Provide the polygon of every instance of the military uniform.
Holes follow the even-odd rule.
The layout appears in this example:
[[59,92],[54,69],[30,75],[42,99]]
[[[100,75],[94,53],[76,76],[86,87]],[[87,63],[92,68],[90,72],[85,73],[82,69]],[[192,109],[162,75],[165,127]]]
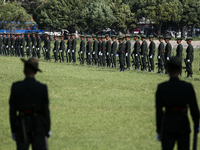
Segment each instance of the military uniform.
[[54,52],[55,63],[56,62],[58,61],[58,47],[59,43],[58,40],[55,40],[53,52]]
[[1,33],[0,36],[0,55],[2,55],[2,51],[3,39],[1,36]]
[[65,54],[69,54],[65,57],[67,58],[67,62],[71,62],[72,58],[72,52],[71,54],[72,46],[72,41],[69,37],[67,44],[67,53]]
[[6,55],[9,56],[10,54],[10,46],[11,42],[10,44],[11,38],[10,40],[9,34],[6,35],[8,35],[6,39]]
[[3,33],[3,54],[6,55],[6,39],[8,38],[5,37],[5,33]]
[[[50,54],[51,46],[50,48],[51,43],[52,42],[48,39],[45,40],[45,46],[44,44],[45,50],[45,54],[47,62],[48,61],[50,61]],[[48,35],[47,34],[47,36],[48,36]]]
[[[26,47],[26,52],[28,59],[30,57],[31,51],[30,53],[31,47],[31,38],[29,37],[27,37],[27,41],[25,42],[27,42]],[[31,34],[29,33],[28,33],[29,35]]]
[[109,39],[106,43],[106,55],[107,67],[110,67],[110,61],[111,57],[110,59],[111,47],[111,41]]
[[[186,54],[187,53],[185,62],[186,64],[186,70],[188,74],[187,73],[187,77],[192,77],[193,72],[192,69],[193,55],[194,52],[193,47],[191,44],[189,44],[186,50]],[[193,39],[189,37],[190,38],[185,39],[188,40]]]
[[[62,58],[62,62],[64,62],[64,58],[65,46],[65,42],[63,38],[60,43],[60,52],[61,56],[60,57]],[[63,34],[62,36],[64,37]]]
[[125,52],[126,58],[125,56],[126,61],[127,69],[130,69],[130,61],[131,47],[131,43],[129,39],[127,42],[126,40],[125,48]]
[[[163,63],[164,57],[164,43],[162,42],[161,41],[158,47],[158,69],[159,67],[158,73],[163,73],[164,67],[164,61]],[[161,38],[163,38],[163,36],[158,37]]]
[[11,51],[11,55],[14,56],[15,54],[15,49],[14,51],[15,43],[15,37],[13,35],[10,39],[10,43],[11,41],[10,45]]
[[22,36],[21,40],[20,44],[21,42],[20,48],[20,52],[22,57],[25,57],[24,51],[25,43],[25,38],[23,37]]
[[[159,84],[156,93],[156,124],[158,136],[158,139],[161,140],[162,144],[162,150],[172,150],[174,146],[176,141],[177,141],[178,147],[179,150],[189,150],[189,142],[190,136],[189,138],[190,129],[189,120],[187,115],[188,113],[188,108],[189,108],[194,124],[194,132],[196,133],[198,132],[199,122],[199,111],[195,94],[195,92],[192,85],[191,84],[184,81],[180,81],[177,77],[171,77],[169,81]],[[172,61],[167,63],[175,63],[180,64],[180,68],[181,66],[181,61],[180,57],[178,63],[171,59],[175,59],[173,57],[169,60]]]
[[[91,51],[92,45],[92,43],[89,39],[87,42],[86,48],[86,52],[87,64],[90,65],[91,65],[91,55],[92,49]],[[89,37],[91,36],[86,36]]]
[[[36,58],[37,54],[36,49],[36,44],[37,40],[35,36],[33,36],[32,39],[32,56]],[[36,34],[34,32],[31,34]]]
[[[44,150],[45,148],[45,136],[50,136],[49,132],[50,130],[50,119],[49,102],[47,86],[36,81],[35,78],[26,77],[25,80],[17,82],[12,84],[11,93],[9,103],[10,108],[9,112],[11,129],[13,139],[16,140],[17,148],[19,150],[27,150],[29,149],[29,145],[32,144],[32,149],[35,150]],[[27,61],[26,63],[28,62],[29,63],[31,61]]]
[[[42,40],[39,36],[39,38],[37,38],[37,42],[36,49],[38,58],[40,59],[41,55],[40,56],[40,51],[42,46],[41,45]],[[40,33],[39,35],[41,35]]]
[[181,43],[179,44],[178,45],[176,51],[176,57],[178,57],[182,58],[183,47]]
[[[139,56],[140,48],[140,44],[139,40],[137,40],[134,45],[134,49],[133,53],[135,58],[135,69],[138,70],[140,65],[139,62]],[[139,39],[139,36],[138,37]]]
[[[117,46],[117,42],[115,41],[113,41],[111,47],[111,53],[112,63],[112,67],[115,68],[116,68],[116,56]],[[116,36],[115,35],[115,37],[116,37]]]
[[[120,68],[120,72],[123,72],[124,71],[125,61],[124,59],[125,55],[125,45],[123,41],[122,42],[123,43],[119,43],[118,53],[119,55]],[[122,39],[123,40],[123,37],[120,36],[118,39]]]
[[72,48],[71,46],[72,50],[71,49],[72,52],[72,57],[73,63],[76,63],[76,47],[77,43],[75,38],[73,39],[72,40]]
[[154,41],[152,41],[149,46],[149,56],[151,68],[151,72],[155,71],[154,70],[154,59],[155,49],[155,45]]
[[[102,46],[102,41],[99,41],[98,44],[98,66],[102,66],[102,54],[103,56],[102,51],[101,44]],[[98,38],[101,38],[99,35]]]
[[[93,54],[94,64],[97,65],[98,57],[98,41],[96,40],[94,40],[93,45]],[[94,37],[94,36],[93,35],[93,37]],[[96,36],[95,35],[95,37],[96,37]]]
[[[105,61],[106,57],[106,41],[102,41],[101,43],[101,47],[102,59],[102,63],[105,68],[106,65],[106,59]],[[103,36],[102,38],[104,38]]]
[[[147,58],[147,52],[148,52],[147,48],[147,44],[146,40],[143,40],[141,46],[141,60],[142,66],[141,70],[147,71],[146,70],[146,66],[147,68],[146,63],[146,58],[147,60],[146,56]],[[143,35],[143,38],[147,37]]]
[[[79,59],[81,59],[81,63],[84,64],[84,60],[85,48],[85,40],[83,40],[85,39],[81,40],[80,45],[80,49],[79,53],[80,55],[78,56],[82,58]],[[84,35],[81,36],[84,37]]]
[[20,49],[21,43],[21,38],[19,33],[19,36],[17,40],[18,40],[17,45],[18,43],[17,49],[19,58],[21,55]]

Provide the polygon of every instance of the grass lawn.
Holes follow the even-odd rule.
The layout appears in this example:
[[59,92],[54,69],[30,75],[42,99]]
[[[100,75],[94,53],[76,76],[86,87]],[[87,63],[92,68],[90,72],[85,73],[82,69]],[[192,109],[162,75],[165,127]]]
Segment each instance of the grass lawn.
[[[80,66],[78,62],[75,64],[60,63],[46,62],[40,59],[39,66],[43,71],[43,73],[38,73],[36,77],[37,80],[48,85],[49,92],[52,126],[51,125],[52,136],[49,140],[50,149],[53,150],[160,150],[160,142],[156,141],[155,114],[155,92],[158,84],[168,80],[168,76],[163,74],[159,75],[155,73],[144,72],[131,70],[120,73],[118,69],[99,68],[95,66]],[[9,119],[9,113],[8,101],[12,82],[24,79],[23,70],[23,65],[19,58],[13,57],[8,57],[0,56],[0,115],[0,150],[15,150],[15,143],[11,138]],[[181,79],[192,83],[195,89],[199,105],[200,90],[199,51],[195,50],[195,57],[193,65],[194,74],[192,79],[186,79],[184,73]],[[197,146],[200,147],[200,141]],[[156,57],[154,62],[157,62]]]

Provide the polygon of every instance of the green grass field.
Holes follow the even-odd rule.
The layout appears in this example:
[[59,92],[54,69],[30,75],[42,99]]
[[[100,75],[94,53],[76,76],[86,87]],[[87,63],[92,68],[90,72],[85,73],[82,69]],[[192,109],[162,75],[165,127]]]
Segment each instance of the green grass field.
[[[99,68],[95,66],[81,66],[78,64],[56,63],[39,60],[39,66],[43,71],[43,73],[38,73],[36,77],[37,80],[48,85],[49,92],[52,126],[51,125],[52,136],[49,140],[50,150],[159,150],[161,146],[160,142],[156,141],[155,114],[155,92],[158,84],[168,80],[168,75],[145,72],[131,70],[120,73],[118,69]],[[0,150],[12,150],[16,149],[15,143],[11,138],[9,119],[9,108],[8,101],[12,82],[24,79],[23,70],[23,65],[19,58],[13,57],[8,57],[0,56],[0,113]],[[195,50],[195,57],[193,65],[194,74],[192,79],[186,79],[184,73],[181,79],[192,83],[194,86],[199,105],[200,89],[199,54],[200,50]],[[197,146],[200,148],[200,141]],[[156,57],[154,62],[157,62]]]

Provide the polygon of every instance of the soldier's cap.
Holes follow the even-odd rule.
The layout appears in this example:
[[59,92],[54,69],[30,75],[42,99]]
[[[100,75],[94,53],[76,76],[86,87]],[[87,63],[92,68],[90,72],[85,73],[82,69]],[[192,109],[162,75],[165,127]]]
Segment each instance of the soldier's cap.
[[105,37],[106,36],[101,36],[101,39],[104,39]]
[[61,33],[60,37],[64,37],[63,33],[62,35]]
[[20,35],[24,35],[24,33],[19,34],[21,33],[17,33]]
[[71,36],[70,32],[69,34],[68,32],[67,36]]
[[182,59],[179,57],[171,57],[170,60],[167,61],[167,64],[172,64],[177,66],[182,67]]
[[38,32],[37,35],[42,35],[42,33],[40,32]]
[[32,33],[28,32],[25,34],[29,35]]
[[192,40],[194,39],[191,37],[187,37],[185,41]]
[[15,33],[11,32],[10,31],[10,35],[13,35]]
[[112,35],[111,38],[116,38],[117,36],[116,35]]
[[32,57],[33,58],[31,58],[27,60],[26,60],[22,58],[21,57],[21,61],[24,62],[24,63],[29,65],[36,69],[37,71],[42,72],[38,67],[39,66],[38,61],[37,59]]
[[107,34],[104,36],[107,37],[111,35]]
[[80,37],[85,37],[85,35],[80,35]]
[[73,34],[72,32],[71,36],[75,36],[74,32]]
[[129,34],[127,34],[124,36],[130,38],[132,36]]
[[169,36],[167,36],[163,39],[167,39],[171,40],[171,37]]
[[182,37],[177,37],[176,40],[182,40]]
[[141,38],[146,38],[146,35],[141,35]]
[[90,35],[86,35],[86,38],[91,38],[91,36]]
[[91,36],[94,38],[97,36],[95,35]]
[[119,36],[118,39],[124,39],[124,37],[123,36]]
[[149,35],[149,38],[154,38],[154,36],[153,35]]
[[55,38],[59,36],[55,35],[52,37]]
[[4,36],[6,33],[3,33]]
[[136,34],[134,34],[133,37],[137,37],[140,38],[140,36]]
[[32,32],[32,34],[35,34],[35,32]]
[[161,35],[157,38],[161,39],[165,38]]
[[98,39],[101,39],[101,36],[97,36]]

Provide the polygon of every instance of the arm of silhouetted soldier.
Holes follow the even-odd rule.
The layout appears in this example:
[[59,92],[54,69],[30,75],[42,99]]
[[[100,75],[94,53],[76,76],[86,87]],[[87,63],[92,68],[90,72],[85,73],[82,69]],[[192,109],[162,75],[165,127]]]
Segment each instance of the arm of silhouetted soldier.
[[156,123],[157,129],[156,130],[159,135],[161,132],[162,119],[163,115],[163,105],[161,101],[160,94],[159,85],[158,88],[156,92]]
[[191,86],[191,92],[189,104],[191,116],[192,116],[192,119],[194,123],[194,130],[197,131],[198,131],[199,125],[199,118],[200,118],[198,105],[197,102],[195,92],[192,85]]

